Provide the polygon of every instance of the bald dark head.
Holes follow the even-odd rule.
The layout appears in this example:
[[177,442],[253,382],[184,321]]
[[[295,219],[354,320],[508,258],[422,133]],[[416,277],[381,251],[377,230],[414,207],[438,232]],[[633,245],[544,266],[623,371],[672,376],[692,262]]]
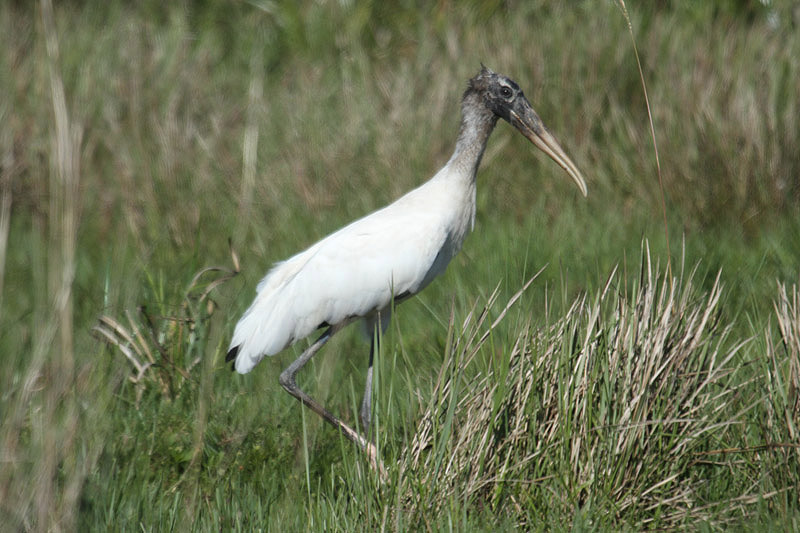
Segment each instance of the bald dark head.
[[523,135],[555,161],[572,177],[584,195],[586,195],[586,185],[578,169],[562,149],[557,141],[544,125],[538,115],[534,110],[517,83],[506,76],[494,72],[483,65],[480,72],[469,81],[464,97],[464,103],[474,102],[473,106],[483,106],[496,116],[508,122],[520,131]]

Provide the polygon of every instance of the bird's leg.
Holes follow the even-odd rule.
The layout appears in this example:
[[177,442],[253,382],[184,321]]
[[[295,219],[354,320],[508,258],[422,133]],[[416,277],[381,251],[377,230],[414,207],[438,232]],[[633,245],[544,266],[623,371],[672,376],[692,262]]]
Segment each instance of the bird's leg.
[[371,400],[372,388],[373,368],[374,354],[379,345],[379,330],[377,326],[373,332],[370,349],[368,369],[367,371],[365,389],[360,411],[361,420],[364,433],[368,441],[371,441],[370,429],[371,427]]
[[280,374],[279,381],[286,391],[299,400],[329,423],[340,430],[346,437],[363,448],[367,441],[354,430],[345,424],[297,386],[295,376],[336,332],[333,327],[330,327],[288,367]]
[[333,426],[340,430],[344,436],[359,446],[367,455],[372,466],[378,471],[382,478],[386,479],[386,472],[377,454],[377,450],[374,445],[331,413],[297,386],[295,379],[297,373],[322,347],[338,330],[335,326],[331,326],[288,367],[280,374],[279,381],[285,390]]

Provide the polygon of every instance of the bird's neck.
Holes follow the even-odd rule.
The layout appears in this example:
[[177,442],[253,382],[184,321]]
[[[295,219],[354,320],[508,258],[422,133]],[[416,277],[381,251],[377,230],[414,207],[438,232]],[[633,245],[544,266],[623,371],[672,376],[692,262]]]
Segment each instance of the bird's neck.
[[455,150],[448,163],[449,167],[472,184],[475,180],[477,171],[488,140],[499,118],[484,105],[476,91],[467,90],[462,101],[462,119]]

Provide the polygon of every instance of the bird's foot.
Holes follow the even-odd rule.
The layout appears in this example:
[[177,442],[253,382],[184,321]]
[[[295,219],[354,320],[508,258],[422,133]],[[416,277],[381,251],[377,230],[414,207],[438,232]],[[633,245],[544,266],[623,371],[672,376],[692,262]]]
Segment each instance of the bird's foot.
[[367,442],[363,449],[367,456],[371,468],[378,473],[381,483],[386,483],[388,480],[388,474],[378,454],[376,446],[371,442]]

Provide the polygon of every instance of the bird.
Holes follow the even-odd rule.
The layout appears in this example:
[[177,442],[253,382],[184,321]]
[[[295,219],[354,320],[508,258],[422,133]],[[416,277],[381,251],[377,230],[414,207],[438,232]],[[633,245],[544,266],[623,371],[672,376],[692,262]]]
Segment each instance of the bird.
[[[321,329],[323,333],[312,343],[280,374],[279,381],[285,390],[333,426],[365,452],[373,468],[386,475],[370,436],[373,363],[380,336],[388,327],[393,307],[419,292],[444,271],[474,227],[476,208],[476,184],[477,172],[489,138],[499,119],[506,121],[565,170],[586,197],[587,187],[582,174],[543,123],[516,82],[482,65],[480,71],[468,81],[461,103],[461,122],[453,154],[444,166],[430,179],[390,204],[347,225],[286,260],[275,264],[257,285],[255,298],[235,326],[226,359],[238,373],[247,374],[265,356],[272,356]],[[331,413],[296,385],[296,375],[333,336],[347,325],[360,319],[371,338],[364,393],[360,408],[361,434]]]

